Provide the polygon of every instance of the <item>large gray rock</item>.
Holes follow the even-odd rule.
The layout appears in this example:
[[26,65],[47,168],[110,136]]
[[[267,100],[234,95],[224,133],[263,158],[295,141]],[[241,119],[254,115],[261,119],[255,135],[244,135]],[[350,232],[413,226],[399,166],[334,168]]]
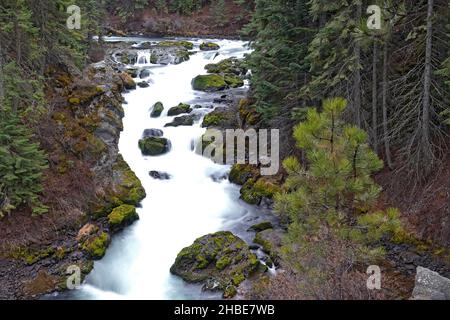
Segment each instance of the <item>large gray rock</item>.
[[435,272],[425,268],[418,266],[415,281],[415,285],[412,296],[412,299],[417,300],[450,300],[450,279],[444,277]]

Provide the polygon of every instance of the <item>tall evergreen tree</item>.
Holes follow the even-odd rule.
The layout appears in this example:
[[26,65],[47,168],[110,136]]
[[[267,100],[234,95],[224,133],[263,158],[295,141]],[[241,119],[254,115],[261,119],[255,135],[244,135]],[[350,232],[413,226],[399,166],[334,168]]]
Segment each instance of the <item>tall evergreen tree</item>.
[[46,159],[45,155],[39,148],[38,144],[33,141],[33,137],[29,129],[25,127],[14,113],[2,109],[0,112],[0,218],[22,205],[27,205],[31,208],[34,215],[44,214],[48,209],[40,202],[39,195],[43,190],[42,183],[43,171],[46,167]]

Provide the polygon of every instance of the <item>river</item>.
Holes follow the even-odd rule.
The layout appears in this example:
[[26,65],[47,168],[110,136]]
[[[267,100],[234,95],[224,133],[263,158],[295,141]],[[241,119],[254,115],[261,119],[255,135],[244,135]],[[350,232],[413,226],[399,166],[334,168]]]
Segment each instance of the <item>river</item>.
[[[170,274],[169,270],[180,250],[192,244],[194,240],[206,234],[224,230],[231,231],[250,243],[254,234],[246,231],[251,225],[269,218],[270,213],[246,204],[239,199],[239,187],[232,184],[225,178],[231,168],[226,165],[219,165],[193,151],[193,145],[205,131],[201,126],[203,116],[212,110],[213,100],[217,95],[193,91],[190,81],[199,74],[205,74],[204,65],[232,57],[242,58],[249,51],[247,43],[241,41],[223,40],[212,40],[220,45],[220,51],[204,52],[199,50],[200,40],[187,39],[194,43],[197,53],[191,56],[190,60],[181,64],[164,66],[145,64],[150,59],[138,59],[141,67],[150,67],[151,73],[148,80],[152,84],[147,88],[138,88],[124,95],[126,102],[124,106],[125,115],[123,119],[124,129],[121,135],[119,145],[120,152],[141,181],[147,193],[138,211],[140,220],[122,232],[114,236],[105,256],[102,260],[95,262],[94,268],[80,288],[58,298],[75,299],[219,299],[221,294],[202,290],[201,286],[186,283],[179,278]],[[153,157],[143,157],[137,143],[145,129],[161,129],[172,144],[172,150],[163,156]],[[205,106],[194,110],[199,119],[192,127],[165,128],[164,125],[172,121],[174,117],[167,117],[167,110],[181,102]],[[164,103],[165,109],[160,118],[150,118],[151,107],[158,101]],[[148,174],[152,170],[170,173],[170,180],[155,180]],[[138,58],[146,57],[146,51],[141,51]],[[153,39],[138,39],[143,42]],[[121,40],[137,41],[130,38]]]

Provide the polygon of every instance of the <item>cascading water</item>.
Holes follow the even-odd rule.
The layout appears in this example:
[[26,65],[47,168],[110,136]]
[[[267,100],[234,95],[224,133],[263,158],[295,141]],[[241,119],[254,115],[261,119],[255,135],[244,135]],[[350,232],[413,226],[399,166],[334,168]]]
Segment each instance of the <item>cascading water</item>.
[[[114,237],[105,257],[96,263],[94,269],[80,289],[70,294],[72,298],[95,299],[182,299],[219,298],[219,294],[202,292],[201,287],[184,283],[181,279],[171,275],[169,270],[179,251],[193,242],[198,237],[221,230],[230,230],[247,241],[251,241],[253,235],[246,232],[248,227],[263,218],[261,212],[239,200],[239,188],[229,183],[227,179],[217,179],[213,177],[225,177],[229,170],[229,166],[218,165],[196,153],[192,149],[193,141],[198,140],[205,131],[201,126],[201,119],[191,127],[164,128],[164,125],[172,121],[173,117],[167,117],[167,110],[181,102],[185,103],[211,105],[214,97],[209,94],[193,91],[191,81],[196,75],[205,74],[204,68],[206,64],[234,56],[240,58],[249,51],[245,42],[222,40],[216,42],[221,46],[218,57],[215,52],[199,52],[191,56],[190,60],[178,65],[158,66],[150,65],[149,53],[143,50],[138,56],[138,66],[151,68],[150,79],[151,87],[143,89],[139,88],[125,95],[125,105],[124,130],[121,135],[119,144],[120,152],[141,181],[148,195],[138,210],[140,221]],[[137,143],[145,129],[161,129],[172,144],[172,149],[168,154],[157,157],[143,157]],[[160,101],[164,104],[165,110],[160,118],[150,118],[149,112],[153,104]],[[172,177],[168,180],[155,180],[148,173],[153,170],[167,173]],[[193,111],[199,114],[199,118],[212,109],[200,108]],[[197,49],[200,42],[193,41]]]

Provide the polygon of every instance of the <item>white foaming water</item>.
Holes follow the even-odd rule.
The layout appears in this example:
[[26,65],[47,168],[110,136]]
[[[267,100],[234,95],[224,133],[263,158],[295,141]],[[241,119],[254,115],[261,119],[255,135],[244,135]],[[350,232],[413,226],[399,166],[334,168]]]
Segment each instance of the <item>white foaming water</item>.
[[[75,294],[77,298],[102,299],[181,299],[218,298],[216,294],[202,293],[200,286],[188,285],[178,278],[171,275],[169,270],[180,250],[189,245],[198,237],[221,230],[231,230],[231,221],[237,222],[243,219],[251,209],[240,201],[238,188],[232,185],[226,180],[215,182],[211,176],[224,175],[230,170],[228,166],[217,165],[192,151],[192,141],[200,138],[206,129],[200,128],[201,120],[190,127],[164,128],[175,117],[167,117],[167,110],[183,101],[193,104],[197,101],[211,96],[192,90],[191,81],[195,76],[206,73],[204,67],[213,60],[217,52],[198,52],[188,61],[178,65],[160,66],[148,65],[152,73],[150,77],[151,87],[143,89],[140,88],[124,95],[128,104],[125,104],[124,130],[121,135],[119,146],[121,154],[141,181],[148,195],[138,210],[140,220],[120,234],[114,237],[113,241],[104,258],[96,263],[94,269],[83,286]],[[162,129],[165,137],[171,141],[172,149],[168,154],[157,157],[143,157],[138,146],[138,141],[142,136],[144,130],[152,128]],[[217,41],[221,48],[214,62],[234,56],[239,58],[249,52],[244,42],[223,40]],[[149,113],[153,104],[162,101],[165,107],[162,117],[155,119],[150,118]],[[153,170],[165,172],[171,175],[171,179],[162,181],[151,178],[148,173]],[[151,59],[144,50],[138,57],[138,63],[141,67]],[[194,41],[197,48],[200,42]]]

